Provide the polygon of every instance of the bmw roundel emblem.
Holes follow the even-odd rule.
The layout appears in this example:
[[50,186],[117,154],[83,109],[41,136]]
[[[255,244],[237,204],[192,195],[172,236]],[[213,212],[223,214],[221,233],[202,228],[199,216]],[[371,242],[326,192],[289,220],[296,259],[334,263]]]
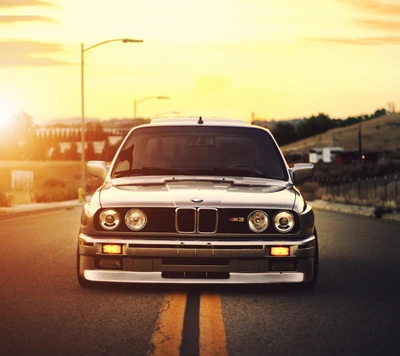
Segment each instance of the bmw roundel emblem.
[[195,203],[199,203],[203,202],[203,199],[199,198],[192,198],[191,201]]

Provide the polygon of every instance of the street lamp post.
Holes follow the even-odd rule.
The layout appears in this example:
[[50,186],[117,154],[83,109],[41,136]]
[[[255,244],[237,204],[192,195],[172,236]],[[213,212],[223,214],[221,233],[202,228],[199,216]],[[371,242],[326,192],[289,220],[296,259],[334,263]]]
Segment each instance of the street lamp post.
[[84,53],[94,48],[111,42],[134,43],[140,43],[144,41],[142,40],[125,38],[123,39],[113,39],[101,42],[86,48],[84,48],[84,42],[81,43],[81,140],[82,150],[81,157],[82,173],[81,182],[82,196],[84,197],[86,193],[86,176],[85,153],[85,123],[84,100]]
[[136,99],[135,97],[134,101],[134,119],[136,119],[137,108],[137,104],[138,104],[146,100],[153,99],[169,99],[169,97],[165,96],[150,96],[143,99],[137,100]]

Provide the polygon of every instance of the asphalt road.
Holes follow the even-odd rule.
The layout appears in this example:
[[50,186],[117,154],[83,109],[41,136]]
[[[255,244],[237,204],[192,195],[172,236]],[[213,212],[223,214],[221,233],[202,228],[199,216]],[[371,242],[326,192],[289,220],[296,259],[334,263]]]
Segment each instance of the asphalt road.
[[186,355],[400,355],[400,317],[400,223],[318,210],[316,216],[320,248],[320,277],[316,289],[310,293],[287,287],[270,286],[260,287],[244,286],[232,287],[132,285],[114,285],[91,289],[81,289],[76,280],[75,251],[81,209],[74,209],[0,221],[0,355],[147,355]]

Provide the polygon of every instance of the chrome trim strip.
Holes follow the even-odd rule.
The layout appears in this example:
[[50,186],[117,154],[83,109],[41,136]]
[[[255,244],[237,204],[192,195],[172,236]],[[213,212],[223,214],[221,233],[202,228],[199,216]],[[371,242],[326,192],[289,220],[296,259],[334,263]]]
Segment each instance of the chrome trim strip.
[[183,241],[179,239],[173,240],[161,240],[139,239],[104,238],[94,238],[81,232],[78,237],[88,243],[108,243],[133,244],[154,245],[155,247],[158,245],[170,245],[174,248],[176,245],[185,246],[192,246],[194,247],[199,246],[203,247],[222,246],[252,246],[256,245],[273,246],[279,245],[286,246],[301,245],[314,241],[316,236],[312,235],[302,240],[278,240],[278,239],[271,241],[257,240],[245,241],[247,240],[239,241],[219,241],[209,240]]
[[296,272],[279,272],[257,273],[230,273],[230,278],[226,279],[190,279],[168,278],[161,278],[161,272],[142,272],[118,271],[86,270],[84,273],[84,278],[90,281],[101,282],[140,283],[186,284],[256,284],[279,283],[298,283],[304,281],[304,273]]

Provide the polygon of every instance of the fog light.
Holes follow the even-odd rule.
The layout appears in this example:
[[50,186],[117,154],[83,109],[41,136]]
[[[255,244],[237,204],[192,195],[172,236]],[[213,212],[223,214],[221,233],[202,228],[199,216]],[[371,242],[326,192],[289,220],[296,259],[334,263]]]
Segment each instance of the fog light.
[[97,268],[108,269],[122,269],[122,265],[121,260],[120,258],[99,258]]
[[102,252],[106,254],[121,254],[122,252],[122,246],[120,245],[116,245],[104,244],[102,247]]
[[271,247],[270,251],[270,255],[273,256],[289,256],[290,254],[290,248],[288,247]]

